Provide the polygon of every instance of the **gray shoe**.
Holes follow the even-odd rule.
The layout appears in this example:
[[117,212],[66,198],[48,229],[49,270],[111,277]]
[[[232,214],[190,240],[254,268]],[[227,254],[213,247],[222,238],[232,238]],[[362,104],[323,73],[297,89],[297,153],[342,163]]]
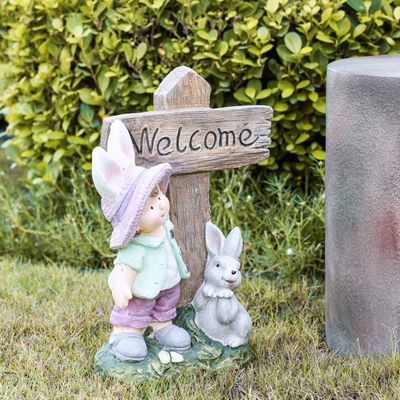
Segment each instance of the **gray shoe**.
[[175,325],[171,324],[163,328],[156,330],[154,334],[155,339],[160,343],[163,349],[171,351],[185,351],[190,349],[191,343],[191,337],[189,333],[185,330]]
[[137,333],[125,332],[120,333],[111,333],[109,341],[110,346],[109,351],[114,355],[121,361],[140,361],[145,359],[148,353],[146,344],[144,340],[143,335]]

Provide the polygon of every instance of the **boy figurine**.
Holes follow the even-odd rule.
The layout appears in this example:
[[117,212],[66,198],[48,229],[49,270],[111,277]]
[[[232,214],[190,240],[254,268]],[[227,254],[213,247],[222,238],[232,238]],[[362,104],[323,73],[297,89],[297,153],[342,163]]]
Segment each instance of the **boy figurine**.
[[148,168],[136,166],[134,150],[128,130],[119,119],[112,123],[108,140],[107,151],[100,147],[94,148],[92,158],[92,175],[96,189],[101,196],[101,204],[104,216],[114,226],[110,241],[110,248],[119,250],[108,282],[115,303],[110,319],[113,329],[109,340],[110,352],[123,361],[141,361],[147,356],[147,346],[143,336],[145,329],[150,326],[155,330],[154,336],[165,350],[181,352],[188,350],[191,345],[191,337],[187,331],[173,324],[172,320],[176,315],[176,308],[180,295],[180,280],[190,276],[174,237],[172,224],[169,218],[170,203],[165,195],[171,174],[171,165],[164,163]]

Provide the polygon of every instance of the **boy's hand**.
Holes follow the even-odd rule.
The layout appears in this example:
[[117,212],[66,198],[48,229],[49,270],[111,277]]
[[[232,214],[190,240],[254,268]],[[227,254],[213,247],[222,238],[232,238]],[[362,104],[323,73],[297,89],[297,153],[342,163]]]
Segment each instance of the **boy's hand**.
[[112,292],[113,299],[115,304],[121,308],[125,309],[127,306],[129,301],[132,297],[132,289],[137,272],[131,268],[124,265],[115,265],[114,269],[111,272],[108,279],[108,284]]

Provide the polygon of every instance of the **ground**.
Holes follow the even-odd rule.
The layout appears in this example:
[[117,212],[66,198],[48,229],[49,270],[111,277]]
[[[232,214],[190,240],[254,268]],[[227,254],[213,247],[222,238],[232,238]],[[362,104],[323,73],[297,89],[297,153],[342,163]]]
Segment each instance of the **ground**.
[[237,295],[248,308],[254,322],[250,345],[254,358],[253,362],[245,368],[222,371],[209,375],[200,372],[186,371],[177,376],[172,376],[162,381],[152,380],[142,384],[127,384],[94,374],[93,361],[95,353],[107,340],[110,328],[108,317],[112,301],[106,285],[107,271],[85,271],[54,265],[34,264],[10,258],[1,258],[0,266],[0,398],[9,400],[18,399],[180,399],[395,399],[400,398],[400,357],[395,355],[384,358],[352,357],[341,357],[327,349],[324,340],[324,317],[323,282],[305,279],[294,281],[271,281],[258,277],[246,277]]

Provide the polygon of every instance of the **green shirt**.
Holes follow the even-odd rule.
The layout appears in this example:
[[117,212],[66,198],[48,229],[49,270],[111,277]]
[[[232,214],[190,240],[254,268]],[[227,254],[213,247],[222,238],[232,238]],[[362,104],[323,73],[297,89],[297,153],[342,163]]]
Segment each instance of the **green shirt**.
[[167,265],[168,261],[168,253],[165,245],[164,240],[168,240],[173,252],[181,278],[185,279],[189,277],[190,273],[182,258],[180,250],[174,238],[173,230],[174,226],[169,219],[164,224],[166,231],[166,236],[155,237],[151,236],[136,236],[129,242],[127,246],[119,250],[113,265],[121,264],[125,265],[137,271],[137,275],[132,290],[132,294],[137,297],[148,299],[154,299],[159,293],[166,278]]

